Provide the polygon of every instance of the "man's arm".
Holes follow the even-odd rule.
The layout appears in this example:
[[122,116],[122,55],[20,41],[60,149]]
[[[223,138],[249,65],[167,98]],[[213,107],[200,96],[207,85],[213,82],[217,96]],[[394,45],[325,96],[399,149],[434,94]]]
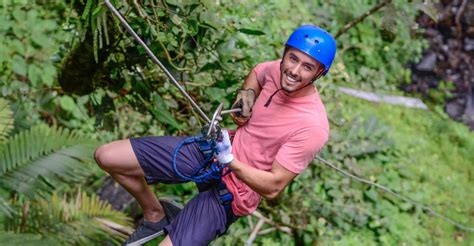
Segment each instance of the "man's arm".
[[269,171],[263,171],[247,165],[234,158],[232,162],[229,165],[229,166],[239,179],[240,179],[245,183],[253,190],[259,194],[266,199],[270,200],[276,198],[279,194],[279,193],[298,175],[286,169],[279,163],[275,160],[272,165],[272,169]]
[[[252,89],[255,93],[255,98],[257,98],[260,93],[261,89],[260,83],[258,82],[256,73],[253,68],[247,76],[241,88],[242,89],[247,89],[245,90]],[[251,117],[238,117],[235,113],[231,113],[231,117],[235,124],[237,124],[239,127],[244,125],[249,119]]]
[[257,74],[256,76],[255,68],[253,68],[249,73],[246,78],[242,86],[242,89],[253,89],[257,98],[260,93],[261,89],[261,88],[260,84],[257,79]]

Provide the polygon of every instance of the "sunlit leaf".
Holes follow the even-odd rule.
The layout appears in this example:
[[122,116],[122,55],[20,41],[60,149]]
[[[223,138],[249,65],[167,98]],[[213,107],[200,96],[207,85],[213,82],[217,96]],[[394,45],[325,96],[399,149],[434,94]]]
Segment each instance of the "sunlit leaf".
[[59,97],[59,103],[62,108],[67,111],[72,112],[73,112],[76,106],[75,102],[73,98],[67,95],[66,95]]

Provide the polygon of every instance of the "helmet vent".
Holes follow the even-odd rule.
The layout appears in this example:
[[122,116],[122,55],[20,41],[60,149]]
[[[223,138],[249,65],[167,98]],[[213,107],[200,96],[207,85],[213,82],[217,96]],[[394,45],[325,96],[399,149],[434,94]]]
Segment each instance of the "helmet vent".
[[307,38],[308,38],[308,34],[305,34],[304,37]]
[[318,41],[320,40],[316,39],[313,41],[317,44],[320,42]]

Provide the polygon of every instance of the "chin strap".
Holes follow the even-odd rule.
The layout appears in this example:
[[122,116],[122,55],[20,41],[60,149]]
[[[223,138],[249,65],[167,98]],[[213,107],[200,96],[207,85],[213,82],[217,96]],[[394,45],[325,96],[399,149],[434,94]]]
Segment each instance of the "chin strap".
[[[282,88],[280,88],[276,90],[269,98],[265,104],[264,107],[268,107],[270,104],[273,98],[280,90],[285,90]],[[313,84],[314,81],[313,79],[313,82],[309,83],[306,85],[292,92],[295,92],[300,90],[308,86]]]
[[281,89],[277,89],[269,98],[265,104],[264,107],[268,107],[270,104],[272,100],[272,99],[276,93],[277,93],[284,88],[279,88]]

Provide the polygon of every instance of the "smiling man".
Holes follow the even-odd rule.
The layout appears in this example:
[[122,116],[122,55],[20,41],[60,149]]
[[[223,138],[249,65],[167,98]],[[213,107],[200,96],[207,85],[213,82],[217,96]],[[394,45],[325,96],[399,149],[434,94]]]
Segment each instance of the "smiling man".
[[[223,131],[223,140],[217,143],[216,159],[221,163],[228,163],[232,172],[210,185],[198,186],[200,192],[192,199],[182,209],[170,200],[158,199],[148,186],[157,183],[173,184],[189,182],[176,173],[172,165],[173,153],[185,137],[165,136],[142,137],[116,141],[100,146],[95,153],[95,158],[100,167],[106,171],[135,197],[143,210],[143,219],[136,230],[125,243],[125,245],[141,245],[164,233],[168,235],[159,245],[206,245],[220,235],[224,234],[227,229],[238,217],[247,215],[256,210],[261,198],[273,199],[300,173],[304,170],[328,140],[329,126],[323,103],[313,82],[328,72],[336,53],[336,45],[332,36],[324,30],[315,26],[301,26],[290,35],[282,59],[258,64],[248,75],[233,107],[242,108],[242,112],[231,116],[238,127],[231,145],[228,132]],[[192,175],[205,159],[199,144],[195,142],[184,147],[176,158],[176,163],[183,174]]]
[[[241,107],[243,113],[232,115],[233,120],[239,127],[235,135],[232,145],[225,139],[221,145],[227,145],[231,150],[216,156],[220,162],[229,162],[232,173],[223,178],[228,189],[235,196],[231,206],[235,215],[240,216],[253,212],[259,204],[260,198],[273,199],[300,173],[302,172],[326,143],[329,135],[329,126],[325,109],[318,92],[313,82],[328,72],[336,52],[336,43],[332,36],[327,32],[319,27],[307,25],[300,27],[291,34],[286,44],[282,59],[258,64],[248,75],[233,107]],[[256,98],[255,102],[249,99]]]

